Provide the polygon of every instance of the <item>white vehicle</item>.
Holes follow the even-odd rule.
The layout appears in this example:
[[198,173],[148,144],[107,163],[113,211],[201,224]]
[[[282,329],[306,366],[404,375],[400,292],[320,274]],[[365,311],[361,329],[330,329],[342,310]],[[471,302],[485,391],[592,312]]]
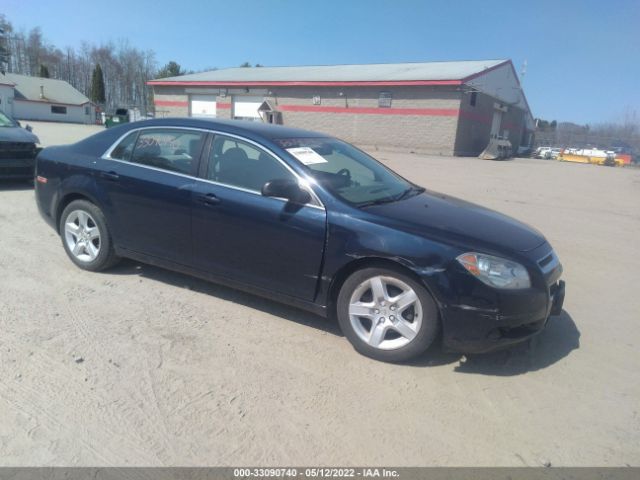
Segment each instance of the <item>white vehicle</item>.
[[546,155],[550,155],[551,147],[538,147],[535,151],[533,156],[535,157],[533,158],[540,158],[542,159],[549,158],[551,157]]

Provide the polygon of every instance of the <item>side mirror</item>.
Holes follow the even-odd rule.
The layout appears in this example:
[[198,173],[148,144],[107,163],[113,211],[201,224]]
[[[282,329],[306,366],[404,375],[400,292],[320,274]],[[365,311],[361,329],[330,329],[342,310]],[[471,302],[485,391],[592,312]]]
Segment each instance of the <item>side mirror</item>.
[[311,199],[309,192],[301,188],[297,182],[297,181],[290,179],[275,179],[267,182],[264,185],[261,192],[263,196],[272,197],[284,198],[292,202],[303,204],[308,203]]
[[32,126],[28,124],[27,124],[25,128],[27,131],[32,132],[33,130]]

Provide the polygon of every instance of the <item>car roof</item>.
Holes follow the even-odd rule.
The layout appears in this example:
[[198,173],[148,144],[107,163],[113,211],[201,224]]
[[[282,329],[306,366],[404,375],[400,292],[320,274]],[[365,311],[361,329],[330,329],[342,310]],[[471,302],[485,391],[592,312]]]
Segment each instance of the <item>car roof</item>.
[[170,117],[164,118],[133,122],[127,125],[132,129],[150,127],[169,127],[167,126],[213,129],[227,133],[249,136],[258,136],[267,139],[311,137],[326,137],[328,135],[317,132],[254,121],[214,119],[210,119],[186,117]]

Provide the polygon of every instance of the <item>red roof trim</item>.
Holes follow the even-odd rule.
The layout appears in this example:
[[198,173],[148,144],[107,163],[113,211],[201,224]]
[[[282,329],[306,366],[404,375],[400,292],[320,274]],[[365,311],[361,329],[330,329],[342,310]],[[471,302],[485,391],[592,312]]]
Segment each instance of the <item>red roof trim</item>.
[[400,81],[248,81],[244,82],[238,81],[173,81],[153,80],[147,82],[148,85],[157,86],[252,86],[340,86],[344,87],[359,86],[428,86],[459,85],[464,82],[461,80],[422,80]]

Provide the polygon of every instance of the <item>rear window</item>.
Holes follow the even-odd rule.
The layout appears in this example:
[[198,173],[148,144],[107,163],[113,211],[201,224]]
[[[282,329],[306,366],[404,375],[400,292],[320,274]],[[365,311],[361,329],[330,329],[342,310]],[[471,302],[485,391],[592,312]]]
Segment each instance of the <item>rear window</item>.
[[186,174],[190,174],[201,151],[205,137],[205,133],[197,131],[178,129],[150,129],[139,132],[130,161],[170,171]]

